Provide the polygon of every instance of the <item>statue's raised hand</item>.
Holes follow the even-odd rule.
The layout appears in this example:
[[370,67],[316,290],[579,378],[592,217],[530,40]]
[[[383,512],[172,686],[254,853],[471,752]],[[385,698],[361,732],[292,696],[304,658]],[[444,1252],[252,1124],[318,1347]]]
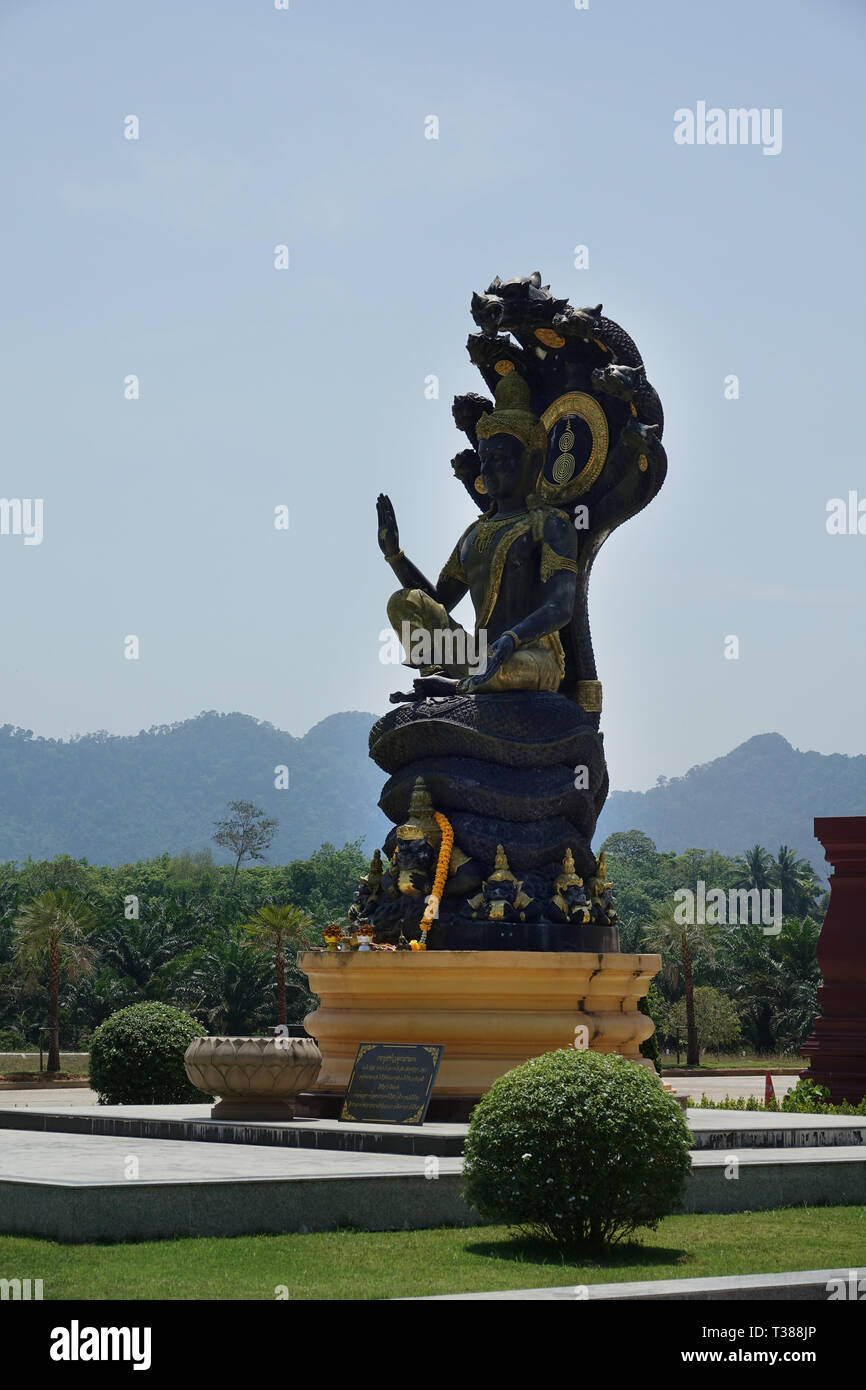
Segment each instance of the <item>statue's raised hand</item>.
[[380,494],[377,499],[378,535],[378,542],[381,550],[386,559],[391,559],[399,553],[399,533],[394,509],[389,497],[384,494]]

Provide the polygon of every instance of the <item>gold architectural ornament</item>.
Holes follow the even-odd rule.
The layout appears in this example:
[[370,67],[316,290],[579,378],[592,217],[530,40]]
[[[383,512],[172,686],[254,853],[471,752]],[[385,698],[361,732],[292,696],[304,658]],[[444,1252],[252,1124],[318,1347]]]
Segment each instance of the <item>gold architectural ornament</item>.
[[511,881],[517,883],[518,881],[515,875],[510,871],[506,854],[503,846],[499,844],[496,849],[494,871],[489,875],[488,882]]
[[565,346],[565,338],[561,336],[552,329],[540,328],[535,330],[535,336],[544,345],[551,348],[560,348]]
[[435,841],[437,848],[441,832],[436,824],[431,798],[423,778],[418,776],[414,782],[410,798],[409,811],[406,823],[398,828],[397,835],[405,839],[427,838],[432,845]]
[[504,433],[517,438],[527,450],[544,449],[548,432],[530,409],[530,389],[526,381],[514,370],[510,370],[498,383],[495,392],[496,402],[494,411],[483,414],[476,424],[476,433],[478,440]]
[[575,471],[576,463],[574,456],[569,453],[562,453],[556,460],[553,465],[552,470],[553,479],[556,484],[562,485],[568,482],[572,477]]
[[485,485],[482,477],[480,474],[475,478],[473,486],[476,492],[482,495],[486,495],[487,491],[486,485]]
[[[609,430],[606,416],[600,404],[591,396],[583,392],[568,392],[557,398],[542,414],[541,421],[549,437],[557,422],[567,416],[575,416],[583,420],[589,427],[592,439],[590,457],[580,472],[574,477],[575,463],[570,451],[574,443],[574,433],[570,426],[564,432],[559,447],[561,451],[551,468],[552,479],[548,479],[543,468],[537,477],[535,495],[541,502],[554,502],[558,505],[570,502],[587,491],[598,478],[606,460],[609,446]],[[563,451],[563,441],[571,435],[570,442]],[[568,458],[572,461],[569,469]]]
[[568,848],[562,862],[562,870],[555,880],[555,887],[560,893],[572,885],[583,886],[583,880],[576,872],[572,849]]
[[508,359],[499,359],[494,365],[494,369],[499,376],[503,377],[509,374],[515,370],[514,364]]
[[577,704],[586,711],[592,713],[596,713],[602,711],[602,683],[596,679],[587,679],[577,681]]

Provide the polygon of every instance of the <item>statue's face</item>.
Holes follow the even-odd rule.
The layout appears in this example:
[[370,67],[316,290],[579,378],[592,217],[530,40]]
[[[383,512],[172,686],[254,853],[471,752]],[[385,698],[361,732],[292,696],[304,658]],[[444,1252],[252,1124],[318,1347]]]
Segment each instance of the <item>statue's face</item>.
[[563,896],[565,901],[569,907],[575,907],[586,904],[587,900],[584,889],[578,885],[568,885]]
[[509,880],[501,880],[492,883],[488,881],[486,888],[486,896],[489,901],[504,901],[513,902],[516,897],[517,889],[517,885]]
[[523,445],[513,435],[497,434],[479,441],[478,452],[481,464],[481,475],[487,494],[495,499],[508,499],[519,491],[521,481]]
[[396,859],[398,867],[401,871],[426,871],[432,866],[433,858],[433,850],[427,841],[415,839],[405,840],[398,836],[396,846]]

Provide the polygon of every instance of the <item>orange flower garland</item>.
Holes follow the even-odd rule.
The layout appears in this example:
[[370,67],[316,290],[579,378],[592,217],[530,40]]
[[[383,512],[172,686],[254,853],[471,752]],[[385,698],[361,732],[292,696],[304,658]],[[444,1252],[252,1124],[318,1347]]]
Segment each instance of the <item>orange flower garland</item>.
[[446,882],[454,840],[453,828],[445,816],[438,812],[434,812],[434,818],[442,834],[436,872],[432,891],[430,895],[421,920],[421,940],[410,943],[413,950],[425,950],[427,932],[435,919]]

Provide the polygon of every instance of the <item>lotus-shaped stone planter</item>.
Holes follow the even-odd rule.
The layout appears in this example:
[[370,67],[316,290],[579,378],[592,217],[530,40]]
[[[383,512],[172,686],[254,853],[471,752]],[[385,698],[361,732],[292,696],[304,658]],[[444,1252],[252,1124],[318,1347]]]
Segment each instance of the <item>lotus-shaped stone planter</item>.
[[314,1039],[283,1037],[231,1037],[209,1036],[194,1039],[185,1052],[184,1061],[186,1072],[193,1085],[206,1093],[221,1098],[211,1111],[212,1118],[232,1120],[286,1120],[294,1117],[295,1097],[315,1084],[322,1064],[322,1056]]

